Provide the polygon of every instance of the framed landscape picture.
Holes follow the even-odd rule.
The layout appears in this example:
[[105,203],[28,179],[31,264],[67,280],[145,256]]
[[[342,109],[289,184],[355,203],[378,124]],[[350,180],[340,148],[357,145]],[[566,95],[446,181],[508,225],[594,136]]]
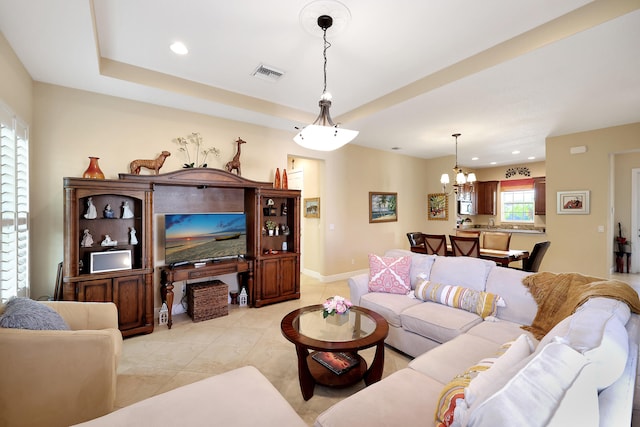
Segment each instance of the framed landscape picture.
[[557,192],[557,214],[590,214],[589,197],[589,190],[580,190],[578,191],[561,191]]
[[397,221],[397,193],[385,192],[369,192],[369,223],[392,222]]
[[304,218],[320,218],[320,198],[304,198]]
[[427,208],[428,212],[428,220],[448,220],[448,196],[444,193],[434,193],[432,194],[428,194],[428,204]]

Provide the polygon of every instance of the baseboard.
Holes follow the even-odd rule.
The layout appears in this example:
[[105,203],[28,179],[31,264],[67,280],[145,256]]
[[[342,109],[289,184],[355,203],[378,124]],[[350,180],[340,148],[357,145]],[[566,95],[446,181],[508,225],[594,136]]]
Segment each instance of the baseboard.
[[312,270],[306,269],[302,269],[301,273],[305,275],[315,279],[323,283],[326,283],[343,280],[347,280],[349,278],[359,274],[368,273],[368,269],[357,270],[353,271],[336,274],[334,275],[324,276],[317,272]]

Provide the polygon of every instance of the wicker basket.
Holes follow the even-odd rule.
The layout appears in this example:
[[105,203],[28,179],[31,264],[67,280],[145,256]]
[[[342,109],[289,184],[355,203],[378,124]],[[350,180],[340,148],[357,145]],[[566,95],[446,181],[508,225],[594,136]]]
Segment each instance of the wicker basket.
[[198,322],[228,315],[228,285],[218,279],[213,281],[205,282],[187,285],[187,297],[188,307],[187,312],[194,322]]

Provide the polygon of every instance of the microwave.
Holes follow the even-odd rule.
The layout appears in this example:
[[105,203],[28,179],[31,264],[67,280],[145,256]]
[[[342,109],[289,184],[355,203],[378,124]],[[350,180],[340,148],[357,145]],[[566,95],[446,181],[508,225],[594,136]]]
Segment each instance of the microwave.
[[458,201],[458,214],[465,215],[469,215],[474,214],[473,209],[473,203],[469,201]]

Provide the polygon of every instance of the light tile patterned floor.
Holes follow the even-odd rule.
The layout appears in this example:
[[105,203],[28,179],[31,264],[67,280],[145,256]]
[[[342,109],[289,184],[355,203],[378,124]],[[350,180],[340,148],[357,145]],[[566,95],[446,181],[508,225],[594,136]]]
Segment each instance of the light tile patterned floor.
[[[122,358],[119,367],[116,402],[116,407],[123,407],[152,396],[244,365],[252,365],[258,368],[273,384],[307,423],[311,425],[319,413],[345,397],[364,387],[363,382],[344,389],[333,389],[316,385],[314,397],[305,402],[301,395],[297,373],[297,360],[294,346],[281,335],[280,322],[287,313],[302,306],[321,303],[332,295],[350,296],[346,281],[323,283],[302,275],[301,284],[301,299],[267,306],[258,309],[234,307],[227,316],[194,324],[186,314],[175,315],[171,331],[164,326],[157,326],[152,334],[125,338]],[[410,358],[386,346],[384,376],[406,367]],[[373,357],[373,348],[360,352],[369,364]],[[242,410],[243,402],[238,402],[238,411]]]

